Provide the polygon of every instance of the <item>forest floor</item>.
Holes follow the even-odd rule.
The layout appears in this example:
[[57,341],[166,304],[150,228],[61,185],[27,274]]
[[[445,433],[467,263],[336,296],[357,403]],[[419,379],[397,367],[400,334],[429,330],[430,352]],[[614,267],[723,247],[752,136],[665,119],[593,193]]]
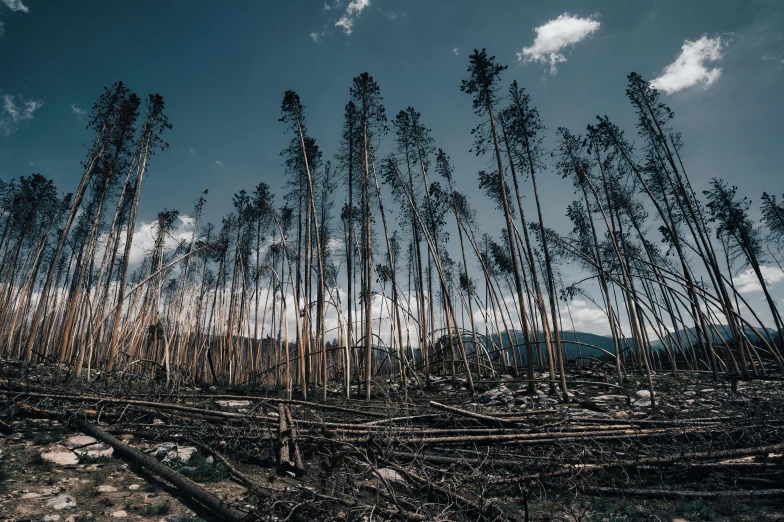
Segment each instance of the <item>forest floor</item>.
[[[284,400],[280,392],[258,387],[198,387],[185,381],[125,374],[76,379],[55,364],[25,368],[18,362],[0,360],[0,520],[84,521],[117,519],[181,521],[200,520],[562,520],[571,522],[672,521],[784,521],[784,382],[778,376],[732,383],[701,373],[655,374],[653,409],[646,379],[633,375],[621,388],[606,384],[603,372],[591,367],[570,368],[570,404],[551,394],[546,375],[538,374],[534,394],[528,393],[527,384],[506,375],[476,382],[477,394],[471,397],[462,378],[434,377],[428,390],[410,380],[406,404],[399,383],[378,380],[372,401],[344,399],[337,387],[330,389],[327,403],[320,402],[321,390],[311,389],[307,403],[296,388],[293,401]],[[195,485],[200,491],[184,490],[161,475],[159,466]],[[210,497],[232,513],[216,516]],[[130,457],[125,448],[139,450]]]

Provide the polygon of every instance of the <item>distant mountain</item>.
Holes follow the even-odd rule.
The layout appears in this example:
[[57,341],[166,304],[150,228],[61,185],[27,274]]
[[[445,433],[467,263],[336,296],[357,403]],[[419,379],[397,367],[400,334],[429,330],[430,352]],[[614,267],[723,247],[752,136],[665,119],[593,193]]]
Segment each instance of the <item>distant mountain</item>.
[[[676,345],[678,341],[678,334],[680,334],[680,338],[683,342],[688,344],[689,340],[693,343],[696,343],[698,338],[697,330],[694,326],[670,334],[671,342]],[[730,329],[728,325],[716,325],[717,332],[713,330],[710,331],[712,342],[718,344],[724,342],[732,337]],[[766,341],[770,341],[764,332],[766,331],[775,342],[779,342],[779,335],[777,331],[769,328],[761,329],[757,328],[757,331],[764,336]],[[750,328],[744,327],[745,335],[755,344],[761,344],[763,340]],[[663,347],[661,342],[657,340],[651,342],[651,346],[655,349],[660,349]]]
[[[568,359],[574,359],[580,357],[586,357],[601,358],[611,356],[615,353],[613,340],[612,337],[583,332],[566,331],[561,333],[561,337],[565,342],[565,347]],[[518,330],[514,330],[511,335],[514,344],[520,345],[520,351],[523,361],[525,361],[525,340],[522,332]],[[509,337],[505,334],[503,336],[503,346],[507,349],[511,346]],[[537,346],[545,350],[544,335],[540,333],[540,338]],[[491,335],[492,339],[496,346],[501,346],[498,335]]]
[[[561,333],[562,338],[565,342],[565,346],[568,360],[580,357],[605,358],[614,355],[615,351],[612,337],[585,332],[566,331]],[[687,344],[690,338],[692,343],[697,343],[697,328],[691,327],[670,334],[673,345],[677,345],[679,332],[681,341]],[[722,337],[712,330],[712,341],[717,344],[731,338],[730,328],[726,325],[717,325],[716,329]],[[524,335],[520,330],[514,330],[511,335],[514,344],[520,345],[520,354],[525,361]],[[761,342],[758,335],[747,326],[744,331],[751,341],[756,344]],[[652,350],[663,350],[664,346],[658,339],[651,339],[651,346]],[[779,341],[779,335],[775,330],[768,328],[766,330],[775,341]],[[504,333],[503,338],[503,348],[509,349],[511,345],[509,337]],[[496,346],[501,346],[498,335],[494,333],[491,337]],[[540,333],[540,342],[536,344],[544,350],[544,336]],[[624,346],[633,344],[632,339],[621,339]]]

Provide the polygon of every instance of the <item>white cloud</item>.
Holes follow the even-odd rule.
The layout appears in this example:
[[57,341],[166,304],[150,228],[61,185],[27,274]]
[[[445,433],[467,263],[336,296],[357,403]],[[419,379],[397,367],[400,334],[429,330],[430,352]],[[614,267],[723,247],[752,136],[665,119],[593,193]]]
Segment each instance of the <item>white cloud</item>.
[[571,313],[571,320],[569,324],[573,321],[575,330],[599,334],[610,334],[608,317],[604,311],[582,300],[573,300],[568,307],[564,306],[561,310],[561,314],[565,322]]
[[456,46],[455,48],[453,48],[452,52],[455,56],[459,56],[459,50]]
[[[149,222],[141,222],[134,231],[129,259],[129,265],[135,266],[142,262],[145,256],[149,255],[153,248],[158,231],[157,219]],[[180,215],[171,230],[167,235],[164,241],[164,250],[168,252],[177,247],[180,242],[185,241],[190,241],[194,228],[195,220],[189,216]],[[125,233],[123,232],[120,247],[124,246]]]
[[715,68],[709,69],[705,64],[720,60],[723,56],[721,51],[725,45],[721,40],[720,35],[713,39],[703,36],[695,42],[685,40],[678,58],[664,69],[660,76],[651,81],[652,86],[669,94],[700,84],[707,88],[719,78],[722,72],[722,68]]
[[215,165],[221,168],[224,168],[224,166],[222,162],[218,160],[214,161]]
[[[347,35],[351,34],[354,21],[352,17],[344,16],[337,21],[335,25],[339,27],[342,27],[344,31]],[[311,36],[312,38],[312,33]]]
[[7,136],[16,131],[22,122],[33,119],[34,112],[40,108],[44,102],[40,100],[30,99],[24,100],[22,96],[14,96],[0,92],[2,100],[2,107],[0,107],[0,134]]
[[399,16],[396,12],[392,11],[387,12],[382,10],[383,9],[378,8],[378,11],[388,19],[391,21],[396,21],[399,17]]
[[335,2],[331,5],[325,2],[323,7],[324,11],[329,11],[337,8],[341,6],[342,3],[341,0],[335,0]]
[[342,27],[346,35],[351,34],[353,26],[355,20],[362,11],[370,5],[370,0],[352,0],[348,5],[345,13],[335,24],[336,27]]
[[191,155],[195,157],[196,156],[197,156],[196,150],[193,148],[189,148],[188,150]]
[[[29,8],[23,4],[21,0],[0,0],[0,5],[4,6],[13,12],[29,13]],[[4,24],[1,18],[0,21],[0,37],[4,36]]]
[[784,66],[784,53],[781,54],[777,56],[773,55],[763,55],[762,58],[763,61],[772,61],[777,63],[779,67],[780,68],[783,64]]
[[315,32],[311,32],[310,35],[314,42],[318,42],[320,37],[319,33]]
[[[761,292],[762,288],[754,271],[750,268],[732,278],[738,292],[743,293]],[[766,265],[761,265],[760,268],[763,277],[767,284],[770,285],[784,281],[784,272],[777,267]]]
[[29,13],[29,8],[23,4],[21,0],[1,0],[4,5],[12,11],[17,11],[25,13]]
[[562,50],[581,41],[599,29],[601,23],[591,17],[582,18],[565,13],[543,25],[535,28],[536,36],[532,46],[524,48],[516,54],[519,61],[550,63],[550,73],[554,75],[557,71],[556,63],[567,62]]
[[72,103],[70,107],[72,111],[76,114],[79,120],[82,121],[85,115],[86,115],[86,111],[75,104]]

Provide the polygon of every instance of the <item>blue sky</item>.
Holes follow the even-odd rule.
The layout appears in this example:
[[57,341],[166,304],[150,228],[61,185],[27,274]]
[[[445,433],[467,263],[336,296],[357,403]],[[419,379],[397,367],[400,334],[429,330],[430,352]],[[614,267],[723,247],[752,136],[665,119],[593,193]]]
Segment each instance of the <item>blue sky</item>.
[[[216,223],[231,209],[231,194],[264,181],[279,192],[283,184],[280,151],[289,141],[278,118],[283,92],[296,89],[306,106],[311,131],[328,159],[334,155],[351,78],[366,70],[379,82],[389,115],[412,104],[455,164],[458,188],[472,195],[485,229],[496,234],[502,225],[490,202],[478,193],[476,173],[488,163],[469,152],[475,120],[469,97],[459,91],[472,49],[485,47],[510,69],[503,75],[507,84],[514,79],[527,88],[551,132],[561,125],[580,133],[599,114],[606,114],[633,135],[633,114],[624,94],[627,74],[632,71],[659,81],[686,142],[685,161],[697,191],[714,175],[739,185],[741,193],[758,202],[761,191],[782,194],[784,183],[779,152],[784,131],[784,1],[766,0],[667,1],[663,0],[538,2],[517,0],[469,1],[354,0],[265,2],[149,1],[106,1],[0,0],[0,178],[6,180],[37,171],[53,179],[62,190],[73,190],[81,174],[80,165],[91,136],[79,111],[88,111],[104,87],[120,79],[140,95],[159,91],[165,98],[173,129],[166,135],[171,149],[154,156],[142,196],[140,220],[149,222],[163,207],[188,212],[202,190],[209,189],[206,219]],[[542,174],[541,188],[547,225],[564,232],[569,229],[563,212],[572,198],[572,187],[549,171]]]

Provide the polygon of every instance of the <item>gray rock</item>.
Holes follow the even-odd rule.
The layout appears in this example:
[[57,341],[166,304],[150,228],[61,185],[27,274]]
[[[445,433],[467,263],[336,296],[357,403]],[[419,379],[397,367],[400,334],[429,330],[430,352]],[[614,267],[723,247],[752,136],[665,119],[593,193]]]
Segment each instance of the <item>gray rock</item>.
[[503,384],[500,384],[495,387],[483,393],[476,397],[476,401],[483,404],[507,404],[514,401],[514,395],[512,391]]
[[378,476],[374,472],[372,476],[378,477],[379,475],[384,478],[387,482],[404,484],[406,482],[404,478],[401,474],[394,470],[390,468],[382,468],[378,470]]
[[111,457],[113,454],[113,448],[104,443],[100,443],[94,444],[84,447],[75,449],[74,452],[80,455],[85,455],[92,458]]
[[55,444],[46,450],[41,456],[45,460],[60,465],[74,465],[78,463],[78,458],[76,454],[65,446],[59,444]]
[[153,446],[146,451],[154,457],[161,459],[166,463],[175,461],[186,462],[190,459],[193,454],[197,452],[197,448],[188,446],[180,446],[173,442],[164,442]]
[[216,404],[222,408],[226,409],[239,408],[247,408],[251,406],[251,402],[247,400],[215,400]]
[[71,509],[76,508],[76,503],[74,497],[66,494],[63,494],[53,497],[47,501],[47,506],[51,507],[57,510],[67,509]]
[[89,436],[83,435],[78,435],[69,438],[62,443],[65,447],[69,449],[73,449],[82,447],[97,443],[98,441],[94,438]]

